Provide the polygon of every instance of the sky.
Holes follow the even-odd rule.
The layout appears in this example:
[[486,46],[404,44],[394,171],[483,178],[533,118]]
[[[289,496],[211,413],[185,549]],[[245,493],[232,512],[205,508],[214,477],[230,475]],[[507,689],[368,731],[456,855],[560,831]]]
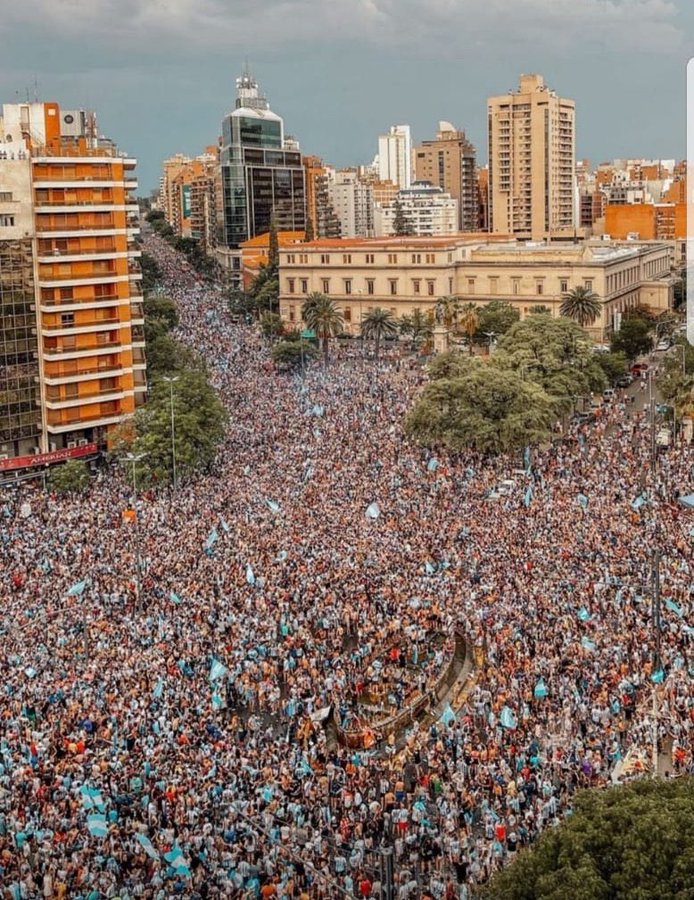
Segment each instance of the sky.
[[392,124],[410,123],[415,141],[433,137],[442,118],[465,130],[477,147],[479,160],[486,161],[486,98],[516,87],[521,72],[539,72],[556,92],[577,102],[577,155],[594,163],[617,157],[682,158],[685,153],[685,65],[694,52],[694,0],[20,0],[10,6],[5,0],[0,16],[0,102],[12,103],[34,98],[58,101],[63,108],[95,108],[101,130],[138,159],[141,195],[157,186],[162,160],[179,151],[193,156],[217,141],[222,117],[234,104],[235,82],[246,60],[275,112],[285,119],[285,131],[299,139],[302,150],[339,166],[370,162],[377,151],[377,137]]

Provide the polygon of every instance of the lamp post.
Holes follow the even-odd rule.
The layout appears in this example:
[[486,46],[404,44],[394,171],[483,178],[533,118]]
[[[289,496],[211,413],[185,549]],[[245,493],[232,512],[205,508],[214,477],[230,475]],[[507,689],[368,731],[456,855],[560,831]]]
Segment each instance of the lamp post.
[[363,292],[360,288],[358,291],[359,303],[359,323],[360,333],[362,364],[363,366],[364,354],[364,347],[363,324]]
[[171,428],[172,462],[173,488],[175,493],[177,487],[177,475],[176,460],[175,437],[175,423],[173,395],[173,384],[179,380],[179,376],[163,376],[162,380],[168,383],[170,390],[170,406]]
[[135,581],[136,609],[140,610],[141,592],[141,566],[140,543],[139,522],[137,496],[136,465],[147,455],[146,453],[136,454],[128,453],[122,459],[131,465],[132,469],[133,495],[133,506],[135,513],[134,533],[135,545]]

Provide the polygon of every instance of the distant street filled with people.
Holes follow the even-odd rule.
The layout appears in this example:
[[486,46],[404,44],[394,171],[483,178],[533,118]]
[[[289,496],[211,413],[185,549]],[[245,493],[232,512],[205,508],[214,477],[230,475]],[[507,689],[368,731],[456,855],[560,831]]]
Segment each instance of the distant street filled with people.
[[[231,322],[221,288],[200,281],[164,241],[150,234],[146,246],[165,274],[164,292],[179,304],[178,338],[201,356],[231,418],[212,471],[137,498],[137,525],[123,515],[133,496],[124,472],[102,471],[85,497],[61,497],[27,484],[0,492],[2,631],[0,734],[0,897],[7,898],[358,898],[399,898],[462,898],[567,813],[576,788],[609,784],[650,771],[654,756],[669,775],[694,771],[693,553],[694,517],[676,498],[692,492],[693,453],[689,447],[663,449],[653,467],[647,410],[619,390],[595,423],[576,421],[565,439],[510,460],[423,451],[404,437],[403,418],[427,376],[409,357],[368,358],[334,347],[329,365],[313,362],[304,376],[274,372],[268,343],[254,327]],[[388,733],[388,718],[425,695],[453,658],[456,632],[464,634],[475,666],[457,703],[398,734]],[[368,736],[359,747],[340,744],[328,725]],[[660,586],[661,632],[653,627],[652,603],[656,567]],[[506,492],[492,491],[505,478],[517,483]]]

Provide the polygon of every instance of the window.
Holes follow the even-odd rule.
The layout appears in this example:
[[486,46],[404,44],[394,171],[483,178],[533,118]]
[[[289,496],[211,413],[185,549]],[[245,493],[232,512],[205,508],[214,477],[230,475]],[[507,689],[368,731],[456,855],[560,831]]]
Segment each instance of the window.
[[397,295],[397,283],[398,285],[397,279],[389,279],[389,287],[390,295]]
[[475,279],[473,278],[468,278],[467,282],[468,288],[468,292],[472,294],[476,293],[475,292]]
[[368,279],[366,280],[367,290],[367,294],[369,295],[373,295],[374,293],[375,282],[374,279]]
[[321,264],[329,264],[330,262],[330,255],[328,254],[321,254],[320,261],[321,259]]
[[289,321],[294,323],[295,319],[295,311],[293,307],[289,309]]
[[593,279],[585,279],[584,281],[584,285],[587,290],[592,290],[593,288]]
[[12,201],[13,197],[12,192],[6,191],[0,191],[0,202],[8,202]]
[[13,227],[15,224],[15,215],[0,215],[0,227]]
[[374,254],[366,254],[365,260],[367,265],[368,264],[374,264],[375,258],[374,259]]
[[300,264],[308,264],[308,254],[300,254],[299,257]]
[[412,254],[411,258],[412,264],[421,264],[421,254],[417,253],[418,254]]
[[350,307],[345,307],[343,311],[343,313],[344,321],[350,323],[352,320],[352,311]]
[[544,286],[543,282],[539,281],[536,284],[536,294],[539,295],[543,295],[544,290]]
[[449,294],[453,294],[453,278],[449,276],[448,281],[448,292]]
[[420,294],[421,281],[418,279],[416,279],[412,281],[413,287],[413,293],[417,295]]
[[70,286],[66,288],[60,288],[60,300],[66,300],[73,299],[73,290]]
[[351,254],[343,254],[343,264],[351,264],[352,260]]
[[434,264],[435,262],[435,254],[426,254],[426,263],[429,264]]
[[64,327],[70,327],[74,326],[74,321],[75,321],[73,313],[65,313],[61,315],[61,325]]
[[287,284],[288,282],[288,292],[291,294],[295,293],[295,279],[293,278],[289,278]]
[[560,279],[560,293],[564,293],[568,292],[568,279]]
[[447,259],[448,263],[452,263],[453,259],[453,255],[450,251],[447,255]]
[[397,264],[398,260],[398,255],[396,254],[388,254],[388,264]]
[[428,296],[434,296],[435,290],[435,282],[431,280],[427,280],[427,292]]
[[498,294],[498,277],[492,275],[489,279],[489,290],[491,294]]
[[307,279],[301,279],[301,293],[306,294],[308,291],[308,283]]
[[520,280],[516,278],[515,277],[512,281],[512,291],[514,295],[518,295],[520,292]]
[[352,279],[345,279],[344,282],[344,292],[347,296],[348,295],[352,294]]
[[325,294],[329,294],[330,280],[328,279],[322,279],[322,292]]
[[288,254],[286,260],[288,264],[294,264],[295,262],[295,255],[293,254]]

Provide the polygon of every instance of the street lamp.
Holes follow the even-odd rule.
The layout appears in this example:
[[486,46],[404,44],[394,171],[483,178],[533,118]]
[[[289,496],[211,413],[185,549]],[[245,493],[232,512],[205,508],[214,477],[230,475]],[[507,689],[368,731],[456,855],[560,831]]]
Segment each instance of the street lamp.
[[363,290],[359,288],[358,292],[359,302],[359,318],[360,336],[362,355],[362,362],[363,364],[364,350],[363,321]]
[[149,454],[145,453],[136,454],[128,453],[120,460],[129,463],[132,467],[133,497],[133,506],[135,513],[134,531],[135,545],[135,579],[136,607],[139,611],[140,606],[141,592],[141,563],[140,546],[139,523],[137,496],[136,465]]
[[172,460],[173,488],[175,493],[177,487],[176,451],[175,446],[175,421],[173,395],[173,384],[178,381],[180,376],[163,376],[162,380],[169,384],[170,392],[170,408],[171,430]]

